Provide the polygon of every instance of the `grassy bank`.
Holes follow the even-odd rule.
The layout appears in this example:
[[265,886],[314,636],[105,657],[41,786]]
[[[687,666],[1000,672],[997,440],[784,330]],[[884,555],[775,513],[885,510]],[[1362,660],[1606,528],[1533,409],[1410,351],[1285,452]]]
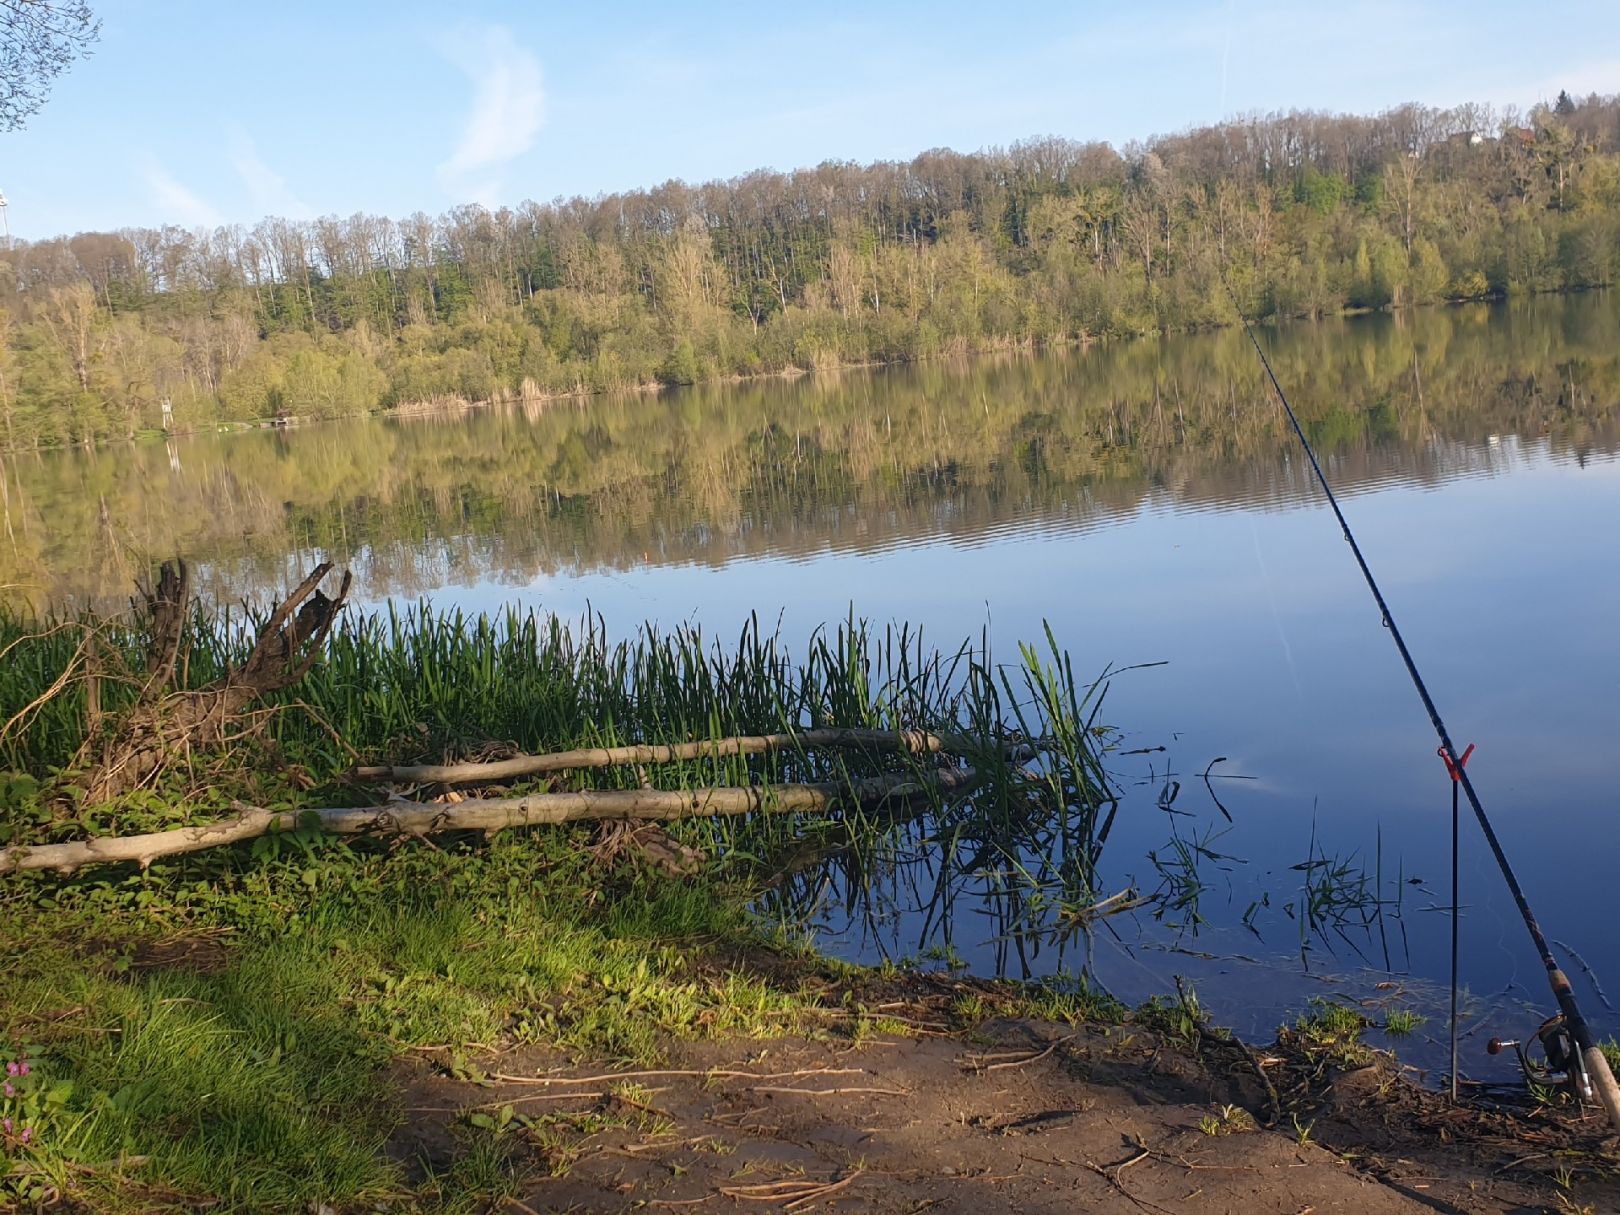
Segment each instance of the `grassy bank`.
[[[816,1023],[798,986],[705,960],[704,943],[752,943],[757,938],[736,891],[593,865],[575,832],[367,856],[318,844],[201,871],[98,877],[7,890],[0,993],[12,1058],[29,1060],[31,1093],[15,1106],[14,1127],[31,1142],[9,1142],[3,1157],[13,1168],[0,1193],[20,1204],[56,1191],[101,1210],[217,1204],[223,1210],[303,1209],[322,1201],[345,1208],[393,1197],[455,1210],[496,1183],[490,1177],[419,1176],[384,1150],[403,1115],[388,1064],[412,1049],[446,1044],[476,1055],[480,1044],[546,1043],[598,1059],[651,1061],[665,1036],[782,1033]],[[483,1167],[471,1148],[466,1168]]]
[[[152,863],[0,877],[0,1209],[486,1212],[537,1193],[615,1133],[663,1155],[709,1138],[680,1139],[662,1098],[621,1071],[706,1058],[804,1068],[886,1034],[917,1042],[960,1035],[980,1051],[1008,1024],[1063,1022],[1091,1027],[1028,1051],[985,1056],[986,1069],[1062,1061],[1077,1037],[1105,1075],[1187,1102],[1185,1082],[1160,1076],[1164,1058],[1181,1058],[1211,1095],[1189,1117],[1203,1139],[1225,1142],[1269,1122],[1308,1145],[1334,1071],[1370,1065],[1362,1012],[1322,1003],[1282,1034],[1269,1078],[1252,1052],[1211,1027],[1190,988],[1131,1012],[1071,974],[1034,987],[921,973],[919,963],[865,970],[819,956],[796,929],[829,890],[851,899],[900,852],[923,859],[935,917],[973,880],[1013,881],[1011,933],[1040,922],[1072,936],[1105,899],[1097,870],[1119,805],[1102,764],[1109,736],[1097,723],[1101,687],[1081,685],[1053,639],[1001,666],[979,645],[940,654],[911,633],[846,622],[793,651],[755,625],[721,646],[692,630],[611,641],[600,624],[513,613],[492,622],[422,610],[342,619],[320,664],[217,752],[188,755],[152,786],[93,807],[74,797],[74,758],[88,734],[116,729],[150,638],[141,622],[0,620],[0,845],[16,846],[150,830],[218,817],[238,798],[281,807],[366,803],[383,795],[351,778],[355,759],[392,764],[827,727],[934,731],[980,741],[952,760],[885,750],[794,750],[548,775],[516,788],[685,788],[906,774],[924,763],[976,764],[984,776],[965,793],[823,815],[769,814],[671,824],[673,836],[703,857],[697,875],[675,876],[584,823],[520,831],[330,837],[306,825],[235,846]],[[189,623],[179,684],[199,688],[247,654],[254,622],[196,617]],[[536,1095],[535,1065],[606,1072],[607,1088],[552,1106]],[[1155,906],[1184,915],[1186,883],[1167,882]],[[831,1090],[832,1096],[899,1091],[885,1077]],[[1033,762],[1008,756],[1011,734],[1043,743]],[[1393,1010],[1384,1030],[1409,1033],[1418,1019]],[[670,1072],[707,1091],[703,1069]]]
[[[961,731],[983,740],[988,778],[971,796],[891,814],[781,815],[673,825],[677,837],[706,856],[701,879],[677,880],[628,855],[594,853],[592,828],[341,841],[303,827],[237,847],[153,864],[7,877],[0,889],[0,1040],[19,1073],[10,1080],[0,1196],[20,1206],[61,1196],[99,1210],[205,1205],[217,1210],[303,1209],[314,1203],[468,1209],[505,1185],[501,1157],[471,1123],[453,1165],[432,1170],[388,1150],[403,1117],[396,1063],[423,1048],[449,1048],[452,1060],[531,1043],[609,1062],[654,1061],[671,1041],[727,1035],[834,1034],[858,1038],[886,1022],[861,1008],[859,974],[802,952],[781,930],[793,918],[792,875],[806,856],[857,872],[892,832],[922,816],[950,849],[1042,850],[1079,902],[1089,898],[1109,794],[1084,689],[1057,650],[1001,668],[979,649],[937,654],[912,634],[849,623],[815,638],[797,655],[753,625],[724,647],[691,630],[614,642],[593,621],[576,628],[534,614],[472,620],[426,610],[346,618],[329,640],[325,660],[219,753],[187,756],[154,785],[100,806],[75,804],[71,765],[89,730],[114,730],[149,639],[141,622],[0,620],[0,843],[22,845],[162,828],[219,816],[238,798],[276,807],[363,803],[378,795],[345,776],[356,757],[391,763],[836,726]],[[552,777],[550,787],[758,785],[905,771],[912,755],[791,751]],[[199,688],[242,659],[252,640],[246,621],[193,618],[179,682]],[[992,988],[963,1005],[964,1017],[982,1016],[999,1002],[1052,1016],[1116,1015],[1109,1001],[1074,986],[1030,992]],[[1052,741],[1042,763],[1028,769],[1001,759],[1000,739],[1012,729]],[[778,920],[751,911],[765,882],[776,881]]]

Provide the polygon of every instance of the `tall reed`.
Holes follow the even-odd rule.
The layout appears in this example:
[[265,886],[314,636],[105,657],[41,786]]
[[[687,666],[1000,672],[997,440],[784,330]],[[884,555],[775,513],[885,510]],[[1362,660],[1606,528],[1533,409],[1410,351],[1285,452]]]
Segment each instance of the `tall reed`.
[[[970,766],[984,779],[970,796],[917,808],[958,849],[973,854],[1039,847],[1077,887],[1088,890],[1102,836],[1097,812],[1112,802],[1087,706],[1093,690],[1081,688],[1049,630],[1047,657],[1027,647],[1014,667],[997,666],[985,641],[941,653],[909,626],[876,627],[853,617],[813,633],[797,654],[753,617],[727,645],[692,625],[665,632],[650,624],[615,641],[599,616],[573,622],[515,607],[494,618],[421,605],[346,615],[330,636],[325,658],[281,702],[265,726],[282,759],[313,778],[312,796],[332,797],[354,759],[395,764],[489,755],[840,727],[930,731],[965,738],[952,759],[887,751],[779,751],[753,756],[711,757],[639,771],[622,767],[568,775],[572,787],[624,787],[646,782],[663,788],[833,780],[898,772],[943,761]],[[144,639],[139,622],[82,619],[36,622],[0,611],[0,719],[13,723],[0,738],[0,768],[43,778],[68,763],[89,725],[92,672],[102,721],[112,721],[134,695],[133,682],[108,673],[138,670]],[[251,641],[253,618],[196,614],[190,622],[180,682],[198,687],[242,659]],[[805,835],[805,825],[789,820],[706,825],[713,846],[760,858]],[[1034,760],[1009,754],[1010,739],[1040,739],[1043,748]],[[853,834],[875,842],[897,824],[861,821]]]

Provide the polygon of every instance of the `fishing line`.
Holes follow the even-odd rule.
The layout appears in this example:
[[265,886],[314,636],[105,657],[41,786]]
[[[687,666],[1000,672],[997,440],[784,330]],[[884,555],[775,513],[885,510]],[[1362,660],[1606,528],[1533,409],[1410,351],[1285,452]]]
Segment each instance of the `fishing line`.
[[1389,607],[1294,410],[1229,281],[1225,283],[1229,297],[1318,482],[1360,570],[1440,742],[1439,754],[1453,780],[1469,803],[1547,972],[1548,982],[1579,1054],[1575,1065],[1584,1065],[1585,1076],[1607,1113],[1612,1126],[1620,1131],[1620,1089],[1578,1006],[1571,983],[1557,963],[1466,770],[1467,752],[1459,753],[1395,621]]
[[1249,521],[1255,554],[1267,593],[1272,616],[1298,701],[1303,708],[1305,700],[1291,646],[1281,616],[1274,588],[1263,553],[1257,527],[1251,514]]

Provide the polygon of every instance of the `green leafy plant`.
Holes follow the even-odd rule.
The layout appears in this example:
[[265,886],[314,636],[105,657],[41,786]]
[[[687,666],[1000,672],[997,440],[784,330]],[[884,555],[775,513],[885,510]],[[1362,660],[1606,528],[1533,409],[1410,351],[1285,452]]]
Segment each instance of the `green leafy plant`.
[[1338,1001],[1314,996],[1308,1003],[1307,1010],[1298,1017],[1293,1025],[1279,1032],[1284,1041],[1293,1043],[1311,1057],[1323,1057],[1345,1067],[1357,1067],[1369,1064],[1377,1057],[1376,1052],[1361,1041],[1361,1033],[1372,1023],[1362,1012]]
[[1136,1010],[1133,1018],[1136,1022],[1189,1048],[1196,1050],[1202,1038],[1209,1031],[1209,1018],[1192,987],[1178,980],[1176,997],[1172,998],[1153,996]]
[[1249,1132],[1259,1129],[1251,1113],[1239,1106],[1227,1104],[1221,1106],[1215,1114],[1202,1116],[1197,1127],[1204,1134],[1214,1136]]
[[1388,1010],[1385,1014],[1384,1025],[1385,1032],[1394,1036],[1402,1036],[1409,1035],[1426,1022],[1427,1018],[1413,1010],[1396,1008]]
[[3,1078],[0,1082],[0,1197],[28,1204],[42,1204],[48,1195],[59,1192],[57,1181],[68,1131],[65,1116],[74,1085],[71,1079],[53,1079],[37,1046],[23,1043],[15,1047],[5,1061]]

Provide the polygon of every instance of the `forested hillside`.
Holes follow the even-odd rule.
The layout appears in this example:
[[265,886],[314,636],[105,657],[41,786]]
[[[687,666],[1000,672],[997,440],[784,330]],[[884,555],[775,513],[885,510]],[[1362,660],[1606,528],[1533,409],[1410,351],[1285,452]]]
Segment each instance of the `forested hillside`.
[[1620,266],[1620,97],[1561,98],[1527,116],[1406,106],[1371,118],[1299,113],[1229,122],[1124,148],[1043,138],[970,155],[931,150],[906,163],[825,164],[813,169],[490,211],[469,205],[438,217],[265,220],[250,228],[129,230],[31,242],[0,252],[0,445],[21,448],[265,418],[323,418],[383,408],[603,390],[1230,323],[1236,316],[1223,276],[1254,315],[1292,315],[1608,285]]

